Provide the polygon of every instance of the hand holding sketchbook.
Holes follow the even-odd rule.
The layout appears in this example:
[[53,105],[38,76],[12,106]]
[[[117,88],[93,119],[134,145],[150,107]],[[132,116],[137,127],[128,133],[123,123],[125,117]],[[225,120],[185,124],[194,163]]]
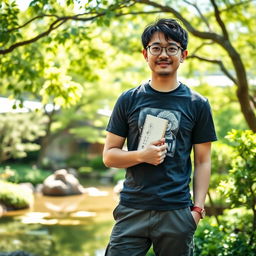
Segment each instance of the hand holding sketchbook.
[[161,118],[148,114],[147,113],[143,127],[142,132],[139,143],[138,148],[138,150],[144,149],[147,146],[152,142],[158,140],[162,139],[164,136],[167,128],[168,122],[168,120],[166,119]]

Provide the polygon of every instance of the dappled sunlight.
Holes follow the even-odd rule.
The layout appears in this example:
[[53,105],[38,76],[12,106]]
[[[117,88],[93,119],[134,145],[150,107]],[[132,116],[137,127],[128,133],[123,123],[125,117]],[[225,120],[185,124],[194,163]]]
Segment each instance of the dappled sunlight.
[[84,194],[79,195],[63,196],[45,196],[40,193],[36,193],[33,207],[30,209],[21,210],[17,211],[9,211],[4,214],[4,216],[13,217],[25,224],[59,225],[79,225],[88,224],[88,218],[91,219],[103,220],[107,215],[111,217],[111,212],[115,206],[116,202],[112,188],[99,189],[95,187],[89,187],[84,189]]

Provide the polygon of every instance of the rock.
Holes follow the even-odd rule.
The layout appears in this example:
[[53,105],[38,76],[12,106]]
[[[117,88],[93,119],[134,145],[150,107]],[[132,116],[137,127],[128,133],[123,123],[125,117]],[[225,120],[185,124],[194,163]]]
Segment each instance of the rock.
[[99,196],[107,196],[108,194],[108,192],[106,191],[102,191],[97,188],[93,187],[89,187],[84,189],[84,193],[86,193],[90,196],[96,196],[94,197]]
[[61,169],[56,171],[52,174],[53,175],[48,176],[43,183],[42,189],[42,193],[45,195],[54,196],[60,196],[75,195],[84,193],[84,189],[82,185],[80,184],[78,179],[72,174],[68,173],[66,169]]

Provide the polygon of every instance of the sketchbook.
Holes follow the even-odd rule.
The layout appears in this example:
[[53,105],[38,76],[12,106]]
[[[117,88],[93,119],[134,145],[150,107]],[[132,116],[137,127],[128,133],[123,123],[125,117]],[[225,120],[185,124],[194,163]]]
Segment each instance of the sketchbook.
[[148,114],[147,113],[145,120],[142,130],[141,136],[139,141],[138,150],[144,149],[147,146],[152,142],[160,139],[164,137],[165,136],[166,128],[167,130],[168,120],[166,119],[161,118]]

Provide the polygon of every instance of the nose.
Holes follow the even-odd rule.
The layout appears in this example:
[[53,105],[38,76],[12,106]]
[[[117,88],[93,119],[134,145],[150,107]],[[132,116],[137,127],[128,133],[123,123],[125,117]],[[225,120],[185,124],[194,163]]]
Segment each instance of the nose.
[[160,57],[168,57],[167,50],[167,48],[166,47],[162,47],[162,50],[159,56]]

